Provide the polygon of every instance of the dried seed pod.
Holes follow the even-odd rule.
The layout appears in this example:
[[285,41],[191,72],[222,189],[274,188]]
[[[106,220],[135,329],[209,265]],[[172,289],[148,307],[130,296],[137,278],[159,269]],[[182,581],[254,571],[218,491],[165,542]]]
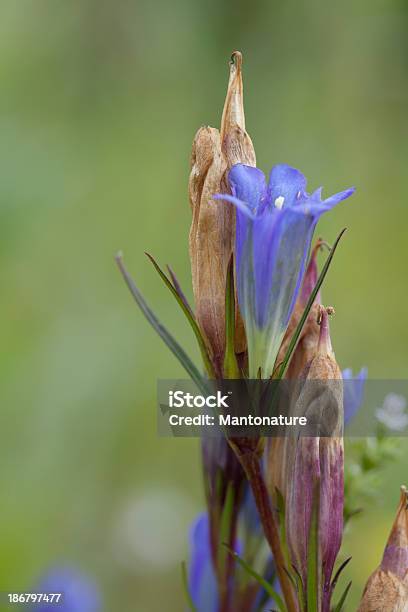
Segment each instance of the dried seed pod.
[[[193,143],[189,184],[189,197],[193,215],[189,241],[194,295],[195,299],[197,320],[211,347],[213,360],[217,370],[220,375],[225,345],[225,288],[227,267],[233,250],[235,229],[235,213],[232,207],[228,206],[223,202],[213,200],[213,195],[228,188],[226,176],[229,169],[238,162],[255,165],[255,154],[251,140],[245,130],[245,122],[243,104],[242,67],[242,55],[236,51],[232,57],[230,68],[230,76],[221,125],[221,131],[210,127],[203,127],[198,130]],[[237,353],[245,350],[243,326],[237,322]]]
[[400,501],[390,535],[385,548],[381,564],[368,580],[359,608],[359,612],[408,612],[408,492],[406,487],[401,487],[401,494]]
[[235,164],[240,163],[252,166],[256,166],[256,157],[252,141],[245,129],[245,119],[243,99],[242,58],[241,53],[236,51],[232,55],[230,66],[230,75],[227,93],[223,111],[220,131],[222,150],[226,158],[228,170]]
[[402,486],[401,491],[400,501],[395,519],[384,553],[381,565],[383,570],[392,572],[396,575],[408,585],[408,491],[406,487]]
[[363,598],[357,612],[408,612],[408,586],[403,584],[392,572],[388,572],[378,569],[370,578],[366,586]]
[[194,140],[192,158],[192,167],[190,175],[189,192],[193,216],[189,239],[193,286],[196,309],[196,316],[201,329],[208,339],[213,355],[214,366],[219,370],[225,343],[225,282],[227,266],[232,251],[234,218],[230,208],[212,200],[212,195],[216,193],[226,168],[226,161],[221,151],[220,135],[217,129],[206,127],[199,130]]

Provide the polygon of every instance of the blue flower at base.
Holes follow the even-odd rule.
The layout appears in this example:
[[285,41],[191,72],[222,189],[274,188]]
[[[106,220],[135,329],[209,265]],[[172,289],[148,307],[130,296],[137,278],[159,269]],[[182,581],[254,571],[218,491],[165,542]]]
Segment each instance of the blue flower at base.
[[365,386],[367,378],[367,368],[362,368],[358,375],[354,376],[351,369],[347,367],[342,373],[344,383],[343,387],[344,399],[344,422],[346,426],[349,423],[361,407],[363,403]]
[[94,583],[76,569],[68,567],[62,567],[53,569],[43,577],[37,585],[34,592],[47,594],[54,593],[62,593],[63,595],[60,603],[43,603],[33,604],[31,608],[32,612],[101,612],[102,606],[100,594],[98,589]]
[[190,550],[189,577],[189,591],[192,599],[198,612],[217,612],[218,608],[218,594],[217,583],[212,563],[210,544],[210,531],[208,514],[205,512],[198,516],[191,528],[190,535]]

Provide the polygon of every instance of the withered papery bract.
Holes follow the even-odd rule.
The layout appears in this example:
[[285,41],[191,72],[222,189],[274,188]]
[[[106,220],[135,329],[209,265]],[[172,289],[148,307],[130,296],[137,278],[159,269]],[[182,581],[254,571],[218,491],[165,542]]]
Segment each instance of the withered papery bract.
[[370,577],[365,588],[362,600],[359,607],[359,612],[408,612],[408,493],[406,487],[401,487],[401,496],[395,520],[387,543],[384,552],[381,564]]
[[[240,162],[250,165],[256,165],[255,153],[252,142],[245,130],[245,121],[243,104],[242,55],[236,51],[232,57],[230,68],[230,76],[220,130],[210,127],[203,127],[198,130],[193,143],[189,184],[189,197],[193,215],[189,240],[193,287],[197,319],[201,329],[207,338],[212,351],[212,356],[216,370],[220,375],[225,345],[225,291],[227,267],[234,247],[235,225],[235,212],[233,208],[213,199],[214,194],[228,189],[226,174],[233,165]],[[243,330],[238,327],[237,342],[237,353],[245,349]]]

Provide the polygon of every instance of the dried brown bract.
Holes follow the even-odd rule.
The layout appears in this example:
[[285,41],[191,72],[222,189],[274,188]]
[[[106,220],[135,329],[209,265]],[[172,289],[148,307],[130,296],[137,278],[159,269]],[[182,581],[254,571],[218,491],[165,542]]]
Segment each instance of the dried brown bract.
[[[234,209],[223,202],[214,200],[213,195],[220,192],[228,192],[227,172],[235,163],[256,164],[255,154],[251,139],[245,130],[245,121],[243,104],[242,55],[235,51],[231,59],[229,83],[222,118],[220,131],[210,127],[203,127],[198,130],[193,143],[189,184],[189,197],[193,215],[189,241],[192,266],[192,274],[197,320],[211,347],[213,362],[220,375],[225,343],[225,288],[227,267],[234,247],[235,219]],[[245,348],[243,325],[237,323],[237,352],[242,352]]]

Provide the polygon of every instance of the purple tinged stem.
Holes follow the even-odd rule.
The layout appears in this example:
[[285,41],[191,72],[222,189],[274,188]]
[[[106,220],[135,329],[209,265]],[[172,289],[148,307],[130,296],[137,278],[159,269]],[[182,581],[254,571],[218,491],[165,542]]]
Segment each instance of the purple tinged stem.
[[274,558],[277,572],[288,612],[297,612],[297,606],[293,589],[289,578],[285,570],[286,565],[281,545],[279,532],[276,515],[272,510],[269,496],[262,473],[260,460],[256,451],[243,452],[233,443],[236,449],[237,455],[245,471],[253,493],[256,505],[266,538]]

